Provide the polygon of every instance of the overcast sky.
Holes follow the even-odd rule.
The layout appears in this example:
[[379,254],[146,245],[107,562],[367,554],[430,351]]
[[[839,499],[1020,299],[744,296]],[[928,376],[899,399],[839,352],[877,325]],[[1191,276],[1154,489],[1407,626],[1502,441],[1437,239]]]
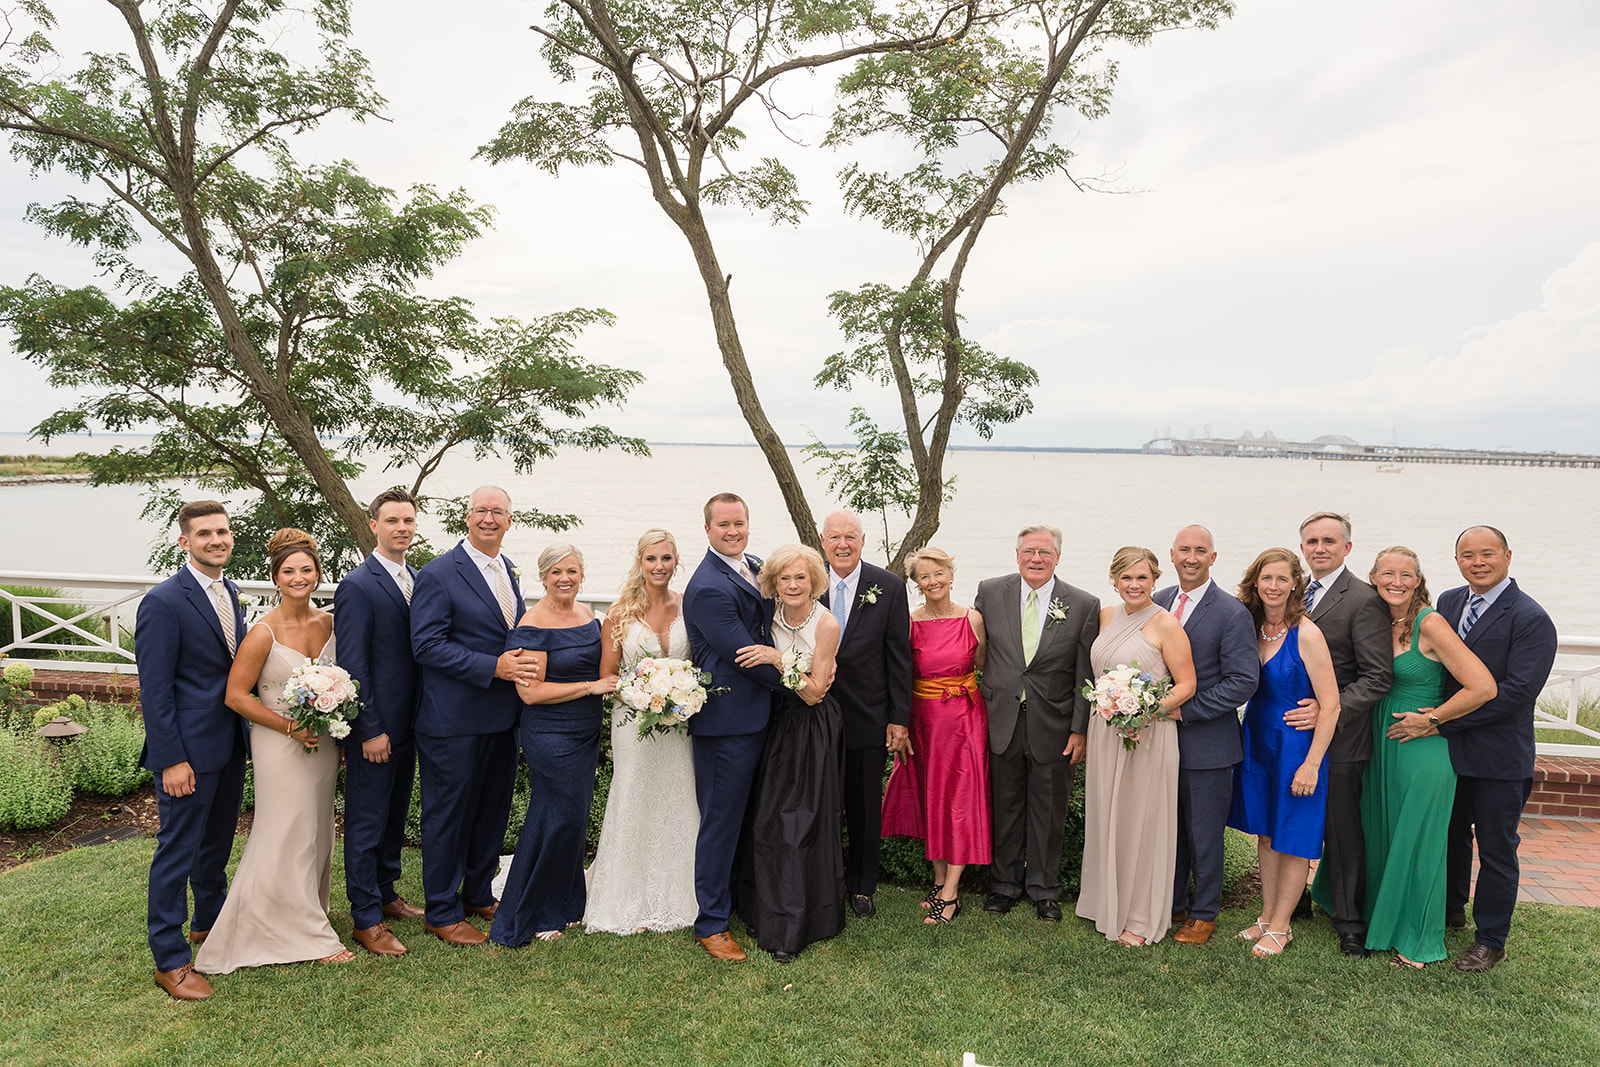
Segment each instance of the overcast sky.
[[[1600,6],[1589,0],[1412,0],[1408,3],[1240,0],[1238,14],[1214,33],[1176,32],[1125,55],[1110,115],[1089,125],[1067,116],[1058,127],[1086,174],[1118,172],[1121,195],[1081,193],[1059,180],[1011,195],[1008,215],[989,224],[969,271],[963,302],[969,335],[1040,370],[1033,415],[998,432],[997,445],[1136,447],[1159,432],[1274,433],[1292,440],[1339,432],[1367,442],[1600,452],[1600,62]],[[529,316],[578,305],[610,308],[619,324],[587,334],[581,349],[590,359],[642,370],[649,379],[611,425],[653,440],[735,442],[749,439],[722,374],[703,291],[685,243],[650,200],[641,173],[627,164],[551,178],[525,164],[491,166],[471,158],[523,95],[553,91],[529,30],[545,1],[481,0],[448,8],[418,0],[356,0],[355,43],[369,58],[391,122],[329,126],[298,146],[303,161],[350,158],[384,184],[458,186],[499,210],[497,226],[429,287],[474,299],[482,316]],[[845,160],[816,147],[817,120],[790,130],[807,144],[774,143],[800,175],[813,212],[799,228],[775,227],[732,209],[712,215],[713,237],[732,281],[736,316],[769,414],[788,443],[843,439],[849,405],[872,394],[813,393],[808,380],[842,341],[825,311],[827,293],[872,281],[902,284],[914,268],[911,247],[841,213],[834,176]],[[74,285],[94,278],[81,250],[45,240],[21,220],[24,205],[72,192],[66,183],[31,182],[20,164],[0,160],[0,284],[20,284],[31,270]],[[0,430],[24,430],[63,398],[0,340]],[[60,4],[59,42],[95,43],[89,23],[115,14],[103,5]],[[779,88],[785,107],[824,112],[831,75]]]

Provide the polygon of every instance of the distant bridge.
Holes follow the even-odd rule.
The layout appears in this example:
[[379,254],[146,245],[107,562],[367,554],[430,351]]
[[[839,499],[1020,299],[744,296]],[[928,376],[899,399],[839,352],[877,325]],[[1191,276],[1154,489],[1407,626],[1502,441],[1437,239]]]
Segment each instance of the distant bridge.
[[1143,444],[1142,451],[1147,454],[1307,459],[1367,462],[1383,465],[1410,463],[1593,468],[1600,468],[1600,455],[1477,449],[1456,449],[1433,446],[1365,445],[1343,435],[1326,435],[1309,442],[1285,441],[1268,432],[1258,438],[1249,432],[1232,439],[1208,437],[1184,438],[1169,436],[1155,438]]

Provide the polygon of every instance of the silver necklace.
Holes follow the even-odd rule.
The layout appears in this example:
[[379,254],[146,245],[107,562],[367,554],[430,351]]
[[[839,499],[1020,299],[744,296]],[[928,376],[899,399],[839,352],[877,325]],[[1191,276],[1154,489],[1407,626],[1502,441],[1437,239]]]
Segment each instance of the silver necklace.
[[1264,622],[1258,629],[1259,638],[1263,641],[1269,643],[1274,643],[1282,639],[1286,634],[1289,627],[1285,624],[1279,624],[1284,626],[1284,629],[1274,636],[1269,637],[1266,630]]
[[821,608],[820,601],[812,601],[811,609],[806,618],[797,624],[790,624],[786,617],[786,607],[781,604],[777,615],[777,622],[785,629],[792,633],[796,633],[808,624]]

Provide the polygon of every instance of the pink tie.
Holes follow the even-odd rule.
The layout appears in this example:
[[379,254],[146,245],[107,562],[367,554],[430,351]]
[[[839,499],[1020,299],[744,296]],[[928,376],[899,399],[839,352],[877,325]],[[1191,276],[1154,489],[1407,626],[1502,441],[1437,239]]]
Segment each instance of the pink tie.
[[1179,599],[1176,612],[1174,614],[1175,619],[1181,623],[1188,599],[1187,593],[1181,593]]

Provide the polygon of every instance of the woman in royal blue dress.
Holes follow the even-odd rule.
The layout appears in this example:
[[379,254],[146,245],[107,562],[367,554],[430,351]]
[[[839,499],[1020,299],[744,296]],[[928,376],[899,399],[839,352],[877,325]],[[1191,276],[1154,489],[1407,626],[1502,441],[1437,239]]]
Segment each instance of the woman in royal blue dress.
[[601,625],[590,609],[575,600],[583,582],[583,555],[570,544],[554,544],[542,552],[537,563],[546,595],[523,616],[508,638],[508,649],[523,648],[546,654],[538,682],[520,685],[517,692],[525,704],[520,723],[520,739],[531,787],[529,804],[507,880],[488,939],[512,947],[559,938],[565,927],[582,919],[586,898],[583,864],[603,718],[603,695],[616,691],[618,676],[600,677]]
[[[1237,595],[1250,611],[1257,628],[1261,683],[1247,706],[1243,727],[1244,760],[1237,765],[1228,826],[1256,836],[1263,901],[1261,917],[1237,936],[1255,942],[1251,950],[1256,957],[1280,955],[1293,939],[1289,920],[1307,882],[1310,860],[1321,856],[1326,802],[1326,753],[1339,718],[1339,693],[1326,641],[1313,622],[1304,616],[1305,573],[1296,554],[1281,547],[1263,551],[1246,571]],[[1320,706],[1316,727],[1308,734],[1283,722],[1284,712],[1313,696]]]

